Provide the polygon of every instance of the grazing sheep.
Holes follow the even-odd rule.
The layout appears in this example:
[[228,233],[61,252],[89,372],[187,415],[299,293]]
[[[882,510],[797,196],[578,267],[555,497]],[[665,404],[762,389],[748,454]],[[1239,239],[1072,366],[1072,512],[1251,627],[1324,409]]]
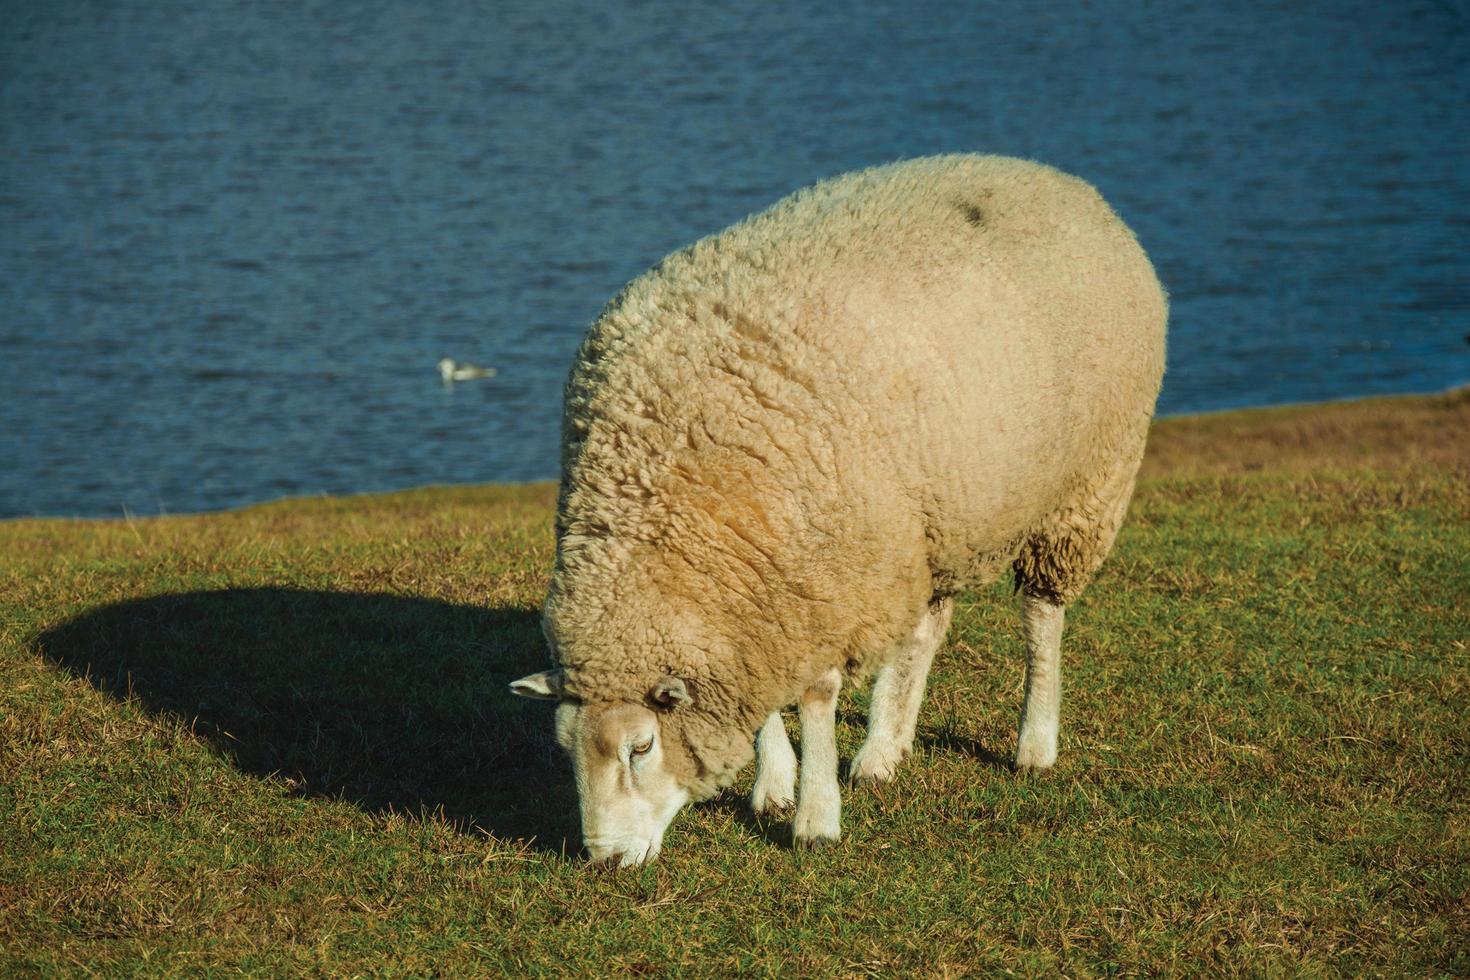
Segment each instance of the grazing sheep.
[[[1016,766],[1043,769],[1056,760],[1062,616],[1108,553],[1132,492],[1164,366],[1165,298],[1150,263],[1130,232],[1089,184],[1036,163],[998,157],[955,155],[902,162],[828,180],[666,258],[610,302],[583,342],[566,388],[556,562],[543,619],[556,668],[514,682],[515,693],[559,700],[555,730],[574,763],[586,846],[594,860],[636,864],[657,855],[666,827],[683,804],[729,784],[755,751],[758,761],[752,804],[759,812],[795,802],[794,839],[803,846],[840,836],[834,704],[843,679],[876,674],[867,739],[851,762],[852,779],[888,780],[911,747],[929,665],[948,628],[955,591],[989,582],[1012,566],[1020,589],[1028,662]],[[803,757],[797,794],[796,761],[778,711],[795,702],[801,719]]]

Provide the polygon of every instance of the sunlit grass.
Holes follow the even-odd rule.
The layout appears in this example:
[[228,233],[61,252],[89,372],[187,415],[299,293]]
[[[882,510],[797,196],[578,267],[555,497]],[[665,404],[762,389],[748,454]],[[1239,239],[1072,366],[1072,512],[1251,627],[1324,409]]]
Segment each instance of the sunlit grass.
[[[535,620],[552,548],[550,487],[442,488],[378,497],[289,501],[227,514],[123,522],[16,521],[0,527],[0,971],[338,973],[582,972],[1037,973],[1184,972],[1466,974],[1470,925],[1470,502],[1463,435],[1470,406],[1463,395],[1163,422],[1146,477],[1112,561],[1069,617],[1061,761],[1044,777],[1009,771],[1021,676],[1019,630],[1008,586],[963,597],[921,718],[919,750],[891,786],[846,794],[843,844],[827,852],[792,852],[783,823],[752,819],[738,789],[677,819],[664,857],[649,869],[592,875],[576,862],[576,798],[551,742],[547,707],[508,697],[504,682],[546,661]],[[860,744],[865,691],[842,705],[842,754]]]

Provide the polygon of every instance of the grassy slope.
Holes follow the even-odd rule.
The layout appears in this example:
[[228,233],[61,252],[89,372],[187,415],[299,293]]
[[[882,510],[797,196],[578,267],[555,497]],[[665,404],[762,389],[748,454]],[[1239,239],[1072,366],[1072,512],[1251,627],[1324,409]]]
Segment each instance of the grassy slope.
[[[1022,779],[1008,770],[1022,673],[1017,621],[1006,586],[964,598],[921,719],[920,749],[892,786],[846,796],[844,844],[829,852],[793,853],[784,824],[752,820],[736,792],[684,813],[655,867],[592,875],[561,853],[575,842],[575,797],[550,741],[548,709],[506,696],[503,682],[544,662],[534,614],[551,556],[550,487],[433,489],[376,497],[288,501],[227,514],[121,522],[17,521],[0,527],[0,970],[343,972],[639,970],[956,973],[1185,971],[1459,973],[1470,971],[1470,745],[1464,725],[1470,694],[1470,395],[1457,394],[1162,421],[1130,520],[1109,567],[1070,615],[1061,763],[1049,776]],[[861,741],[864,692],[843,703],[842,754]]]

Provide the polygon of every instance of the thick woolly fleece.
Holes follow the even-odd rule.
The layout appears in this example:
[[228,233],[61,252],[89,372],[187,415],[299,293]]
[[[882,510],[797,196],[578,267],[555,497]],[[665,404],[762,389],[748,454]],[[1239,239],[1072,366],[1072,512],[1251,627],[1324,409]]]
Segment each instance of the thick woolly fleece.
[[1131,233],[1089,184],[1036,163],[992,156],[954,155],[902,162],[828,180],[666,258],[613,299],[586,336],[566,388],[557,557],[544,618],[568,696],[588,702],[648,702],[647,694],[665,674],[683,678],[693,702],[662,714],[660,731],[672,769],[698,797],[727,784],[750,758],[755,730],[832,667],[866,675],[907,638],[933,599],[994,579],[1010,565],[1027,592],[1064,604],[1076,597],[1104,559],[1126,511],[1164,369],[1166,300],[1152,267]]

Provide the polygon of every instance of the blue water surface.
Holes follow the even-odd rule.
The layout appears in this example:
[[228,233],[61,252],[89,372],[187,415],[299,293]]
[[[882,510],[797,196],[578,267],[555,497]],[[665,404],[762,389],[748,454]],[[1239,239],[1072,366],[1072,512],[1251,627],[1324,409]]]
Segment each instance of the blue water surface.
[[[286,495],[370,491],[433,483],[530,480],[555,476],[560,388],[580,334],[618,287],[667,252],[822,176],[902,157],[969,149],[1038,158],[1091,179],[1138,232],[1172,294],[1170,365],[1161,408],[1167,413],[1444,388],[1470,380],[1470,153],[1470,24],[1453,4],[1425,2],[933,3],[497,2],[58,0],[5,6],[0,62],[0,515],[157,513],[222,508]],[[433,366],[444,355],[497,367],[496,378],[444,387]]]

